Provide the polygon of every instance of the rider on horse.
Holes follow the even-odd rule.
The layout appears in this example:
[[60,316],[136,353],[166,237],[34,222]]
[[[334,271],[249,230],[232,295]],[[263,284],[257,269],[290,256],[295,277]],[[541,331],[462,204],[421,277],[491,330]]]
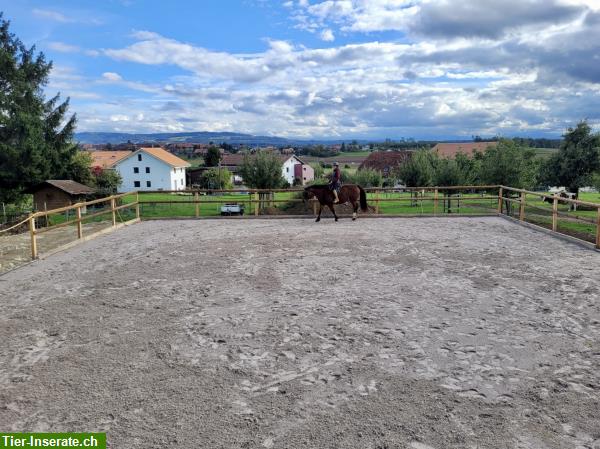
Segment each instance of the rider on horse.
[[339,198],[338,193],[341,187],[341,173],[338,162],[333,162],[333,172],[331,176],[329,186],[334,194],[335,198],[334,203],[339,203]]

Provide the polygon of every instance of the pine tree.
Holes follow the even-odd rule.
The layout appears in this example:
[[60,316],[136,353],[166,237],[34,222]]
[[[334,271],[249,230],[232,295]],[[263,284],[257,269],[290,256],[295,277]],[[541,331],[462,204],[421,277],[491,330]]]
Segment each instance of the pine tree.
[[10,22],[4,19],[0,12],[0,201],[7,202],[18,200],[24,190],[45,180],[68,177],[72,160],[78,149],[72,141],[76,119],[75,114],[65,121],[65,116],[69,103],[68,99],[61,104],[59,94],[46,101],[42,89],[47,83],[52,63],[47,62],[43,53],[36,53],[35,47],[27,49],[21,41],[9,31]]

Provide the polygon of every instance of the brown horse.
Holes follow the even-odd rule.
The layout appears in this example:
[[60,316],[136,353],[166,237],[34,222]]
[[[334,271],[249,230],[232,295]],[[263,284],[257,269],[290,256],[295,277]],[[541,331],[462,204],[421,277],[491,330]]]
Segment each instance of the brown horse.
[[[359,203],[362,211],[367,211],[368,209],[366,193],[363,188],[357,185],[348,184],[342,186],[338,194],[339,198],[339,204],[351,203],[353,207],[353,221],[356,220]],[[326,205],[332,212],[336,221],[338,221],[338,217],[335,212],[334,205],[335,196],[328,185],[314,185],[304,188],[303,197],[305,201],[314,197],[319,201],[320,205],[318,215],[316,222],[320,221],[323,206]]]

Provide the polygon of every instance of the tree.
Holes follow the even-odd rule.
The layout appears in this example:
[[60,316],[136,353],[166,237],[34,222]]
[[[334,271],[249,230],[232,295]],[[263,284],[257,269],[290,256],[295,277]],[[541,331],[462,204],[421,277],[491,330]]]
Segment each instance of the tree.
[[[515,141],[507,139],[501,139],[497,146],[491,146],[487,148],[481,157],[480,162],[479,179],[483,184],[494,185],[503,185],[518,188],[532,188],[536,185],[539,171],[539,164],[533,149],[519,145]],[[509,202],[506,200],[506,208],[509,209]],[[509,196],[510,192],[505,192],[504,195]]]
[[52,63],[46,61],[43,53],[36,54],[35,47],[27,49],[22,42],[9,31],[9,24],[0,12],[0,201],[7,202],[18,200],[24,190],[47,179],[59,179],[67,176],[71,161],[77,152],[77,147],[72,141],[76,119],[74,115],[67,119],[65,115],[69,104],[69,100],[60,103],[58,94],[49,100],[44,97],[42,88],[47,82]]
[[414,153],[410,159],[397,170],[397,175],[407,187],[423,187],[430,186],[433,184],[435,173],[435,166],[437,162],[437,155],[427,150],[419,150]]
[[557,153],[553,154],[543,165],[541,169],[541,179],[550,185],[565,186],[571,192],[578,193],[579,188],[591,184],[593,173],[600,170],[600,134],[592,132],[591,128],[586,121],[582,121],[574,128],[569,128]]
[[[253,157],[245,155],[244,160],[240,168],[240,174],[244,180],[244,184],[252,188],[263,189],[272,189],[281,187],[288,184],[282,176],[282,164],[279,158],[274,153],[261,151]],[[259,209],[262,209],[266,204],[267,200],[272,199],[272,195],[265,193],[259,193],[260,200]]]
[[93,186],[95,182],[95,177],[91,169],[92,163],[92,158],[88,151],[78,151],[71,160],[68,171],[70,179],[85,185]]
[[205,158],[205,165],[208,167],[214,167],[218,166],[221,159],[221,153],[219,148],[214,146],[210,146],[208,149],[207,154]]
[[273,153],[261,151],[253,157],[246,155],[240,168],[240,174],[244,180],[244,184],[252,188],[263,189],[271,189],[283,187],[285,181],[282,176],[282,164],[279,158]]
[[212,168],[205,171],[202,175],[200,179],[200,184],[201,188],[206,189],[232,189],[232,181],[231,183],[232,176],[231,172],[226,169]]
[[102,196],[107,196],[112,195],[117,193],[119,187],[122,183],[122,179],[119,173],[115,170],[107,169],[103,169],[99,167],[95,167],[92,171],[94,178],[94,184],[96,188],[98,193]]
[[491,146],[486,149],[481,158],[481,165],[479,173],[479,177],[482,183],[492,185],[503,185],[518,188],[531,188],[535,186],[537,182],[537,174],[539,166],[533,149],[519,145],[515,141],[507,139],[501,139],[497,146]]
[[359,185],[363,187],[381,187],[383,184],[383,177],[380,171],[369,169],[361,169],[352,174],[348,172],[343,172],[344,182]]

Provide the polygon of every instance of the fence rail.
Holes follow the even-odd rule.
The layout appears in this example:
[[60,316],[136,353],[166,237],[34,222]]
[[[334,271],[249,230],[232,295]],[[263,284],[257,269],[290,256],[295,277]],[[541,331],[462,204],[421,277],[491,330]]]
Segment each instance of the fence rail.
[[[507,215],[522,221],[542,226],[554,232],[571,235],[592,242],[600,250],[600,204],[499,185],[479,186],[451,186],[396,188],[365,188],[374,216],[405,216],[409,215],[438,216],[442,213],[477,215]],[[127,224],[145,218],[152,218],[152,210],[144,212],[144,207],[155,208],[162,205],[177,206],[187,206],[184,216],[200,218],[208,213],[205,208],[235,202],[249,205],[250,213],[256,216],[284,204],[291,205],[305,202],[303,198],[291,196],[303,192],[302,188],[283,189],[211,190],[206,189],[179,191],[133,191],[50,210],[32,213],[25,219],[9,228],[0,230],[0,236],[27,224],[30,238],[31,259],[39,258],[38,236],[53,230],[69,226],[76,228],[76,242],[96,235],[84,235],[84,222],[108,215],[111,228],[118,227],[117,214],[121,224]],[[586,212],[574,214],[559,209],[560,205],[572,208],[585,208]],[[119,212],[126,209],[134,210],[133,219],[123,220]],[[313,199],[312,208],[306,206],[302,212],[317,215],[317,203]],[[88,207],[105,205],[102,210],[86,213]],[[178,212],[159,216],[163,218],[176,217]],[[407,207],[421,209],[417,215]],[[231,197],[220,199],[218,195],[228,195]],[[175,196],[185,196],[185,199],[176,200]],[[580,232],[578,227],[585,226],[585,232]],[[550,203],[552,207],[544,207],[544,203]],[[163,195],[169,195],[169,199],[164,199]],[[288,197],[282,194],[293,194]]]

